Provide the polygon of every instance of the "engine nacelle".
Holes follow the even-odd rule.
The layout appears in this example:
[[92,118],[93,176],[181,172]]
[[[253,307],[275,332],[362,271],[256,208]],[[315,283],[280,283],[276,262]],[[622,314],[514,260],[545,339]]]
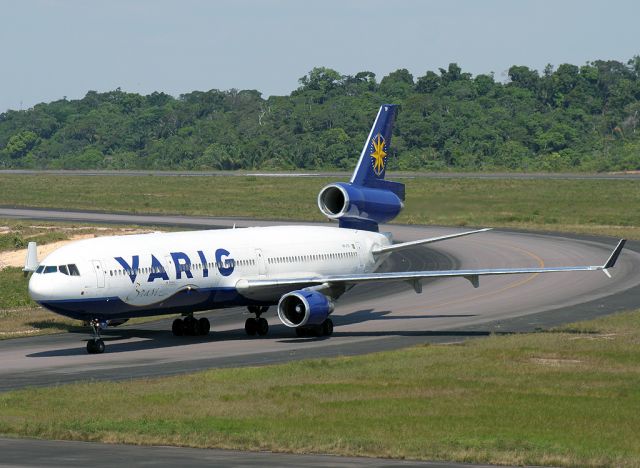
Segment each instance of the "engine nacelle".
[[278,316],[284,325],[293,328],[322,324],[334,309],[334,304],[330,299],[320,292],[309,290],[298,290],[283,295],[278,304]]
[[382,188],[374,188],[355,185],[348,183],[334,183],[323,187],[318,196],[318,205],[321,212],[331,219],[337,219],[341,221],[341,227],[344,220],[352,220],[356,222],[385,223],[395,218],[403,208],[403,203],[395,192]]

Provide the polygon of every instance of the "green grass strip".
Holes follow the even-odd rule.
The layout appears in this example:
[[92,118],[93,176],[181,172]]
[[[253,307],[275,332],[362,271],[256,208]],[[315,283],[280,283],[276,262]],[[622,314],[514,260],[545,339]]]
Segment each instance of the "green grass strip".
[[456,345],[430,345],[357,357],[311,360],[267,367],[213,370],[189,375],[111,383],[83,383],[0,394],[0,433],[4,435],[113,442],[296,452],[308,452],[485,463],[579,466],[638,466],[640,448],[640,310],[582,323],[554,332],[489,337]]
[[[7,205],[124,212],[245,217],[268,219],[326,220],[317,207],[317,194],[324,185],[335,180],[331,178],[226,177],[130,176],[90,176],[48,175],[0,175],[3,205]],[[419,179],[405,180],[407,195],[404,212],[396,219],[398,223],[505,227],[586,233],[640,239],[640,211],[631,207],[640,206],[640,183],[632,180],[480,179],[455,178],[445,179]]]

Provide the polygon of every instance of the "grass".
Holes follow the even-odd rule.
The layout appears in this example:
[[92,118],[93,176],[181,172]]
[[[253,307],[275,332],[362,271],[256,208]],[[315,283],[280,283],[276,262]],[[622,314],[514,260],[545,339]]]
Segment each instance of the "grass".
[[30,241],[35,241],[39,245],[43,245],[72,238],[74,236],[98,236],[124,234],[140,231],[163,230],[172,230],[167,228],[153,227],[149,226],[145,227],[130,225],[107,226],[94,223],[87,223],[39,221],[4,219],[0,218],[0,252],[18,249],[25,249]]
[[[39,307],[35,306],[30,308],[6,309],[0,310],[0,340],[21,337],[66,332],[80,329],[82,323],[57,315]],[[89,333],[88,328],[85,329]]]
[[212,370],[188,375],[121,382],[80,383],[44,389],[30,389],[0,394],[0,433],[4,435],[141,444],[163,444],[204,447],[439,460],[482,463],[581,466],[637,466],[640,462],[640,345],[640,310],[574,325],[553,332],[491,337],[458,345],[434,345],[348,358],[310,360],[269,367]]
[[[306,178],[236,177],[122,176],[80,176],[48,175],[0,175],[4,205],[127,212],[308,220],[321,221],[325,219],[318,210],[316,200],[319,190],[334,179],[320,177]],[[395,222],[421,224],[486,226],[575,232],[640,239],[640,211],[629,208],[640,205],[640,185],[634,180],[470,179],[453,177],[448,179],[405,179],[407,194],[405,209]]]
[[80,323],[54,314],[43,309],[30,299],[27,290],[28,280],[24,277],[20,267],[8,267],[0,271],[0,340],[4,339],[69,331]]
[[21,267],[8,267],[0,270],[0,310],[11,309],[23,307],[36,307],[36,304],[29,298],[27,290],[28,281],[24,276]]
[[[60,224],[52,225],[33,225],[33,223],[24,223],[23,221],[7,220],[0,219],[0,252],[2,251],[26,248],[29,241],[34,241],[41,245],[67,239],[70,234],[68,230],[64,230]],[[86,227],[83,229],[73,225],[72,229],[82,229],[83,233],[88,231],[92,228]]]

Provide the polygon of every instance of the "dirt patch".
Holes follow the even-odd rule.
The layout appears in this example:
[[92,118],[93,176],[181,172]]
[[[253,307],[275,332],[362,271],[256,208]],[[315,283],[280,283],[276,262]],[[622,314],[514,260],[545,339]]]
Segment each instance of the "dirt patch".
[[532,358],[531,361],[538,364],[555,367],[559,367],[565,365],[573,365],[582,363],[582,360],[569,359],[565,359],[543,358]]
[[[66,240],[54,242],[42,245],[38,245],[37,249],[38,255],[38,259],[41,260],[55,250],[74,241],[90,238],[109,235],[138,234],[152,232],[147,230],[133,229],[127,229],[115,230],[112,228],[105,228],[104,230],[100,229],[99,232],[72,235]],[[20,249],[0,252],[0,270],[9,267],[24,267],[27,249],[25,248]]]
[[571,337],[570,336],[569,340],[581,340],[579,339],[588,340],[613,340],[618,334],[614,333],[611,333],[607,334],[598,334],[582,335]]

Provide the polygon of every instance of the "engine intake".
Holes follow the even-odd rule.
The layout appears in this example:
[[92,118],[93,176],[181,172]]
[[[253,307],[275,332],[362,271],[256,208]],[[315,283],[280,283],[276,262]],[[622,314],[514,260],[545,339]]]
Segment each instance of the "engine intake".
[[298,290],[283,295],[278,304],[278,316],[284,325],[293,328],[314,325],[319,325],[323,323],[334,309],[334,305],[332,301],[323,294],[316,291],[312,291]]
[[323,188],[318,195],[318,205],[321,212],[331,219],[362,221],[376,223],[385,223],[395,218],[403,208],[403,204],[400,198],[393,192],[387,189],[359,186],[347,183],[333,183]]

